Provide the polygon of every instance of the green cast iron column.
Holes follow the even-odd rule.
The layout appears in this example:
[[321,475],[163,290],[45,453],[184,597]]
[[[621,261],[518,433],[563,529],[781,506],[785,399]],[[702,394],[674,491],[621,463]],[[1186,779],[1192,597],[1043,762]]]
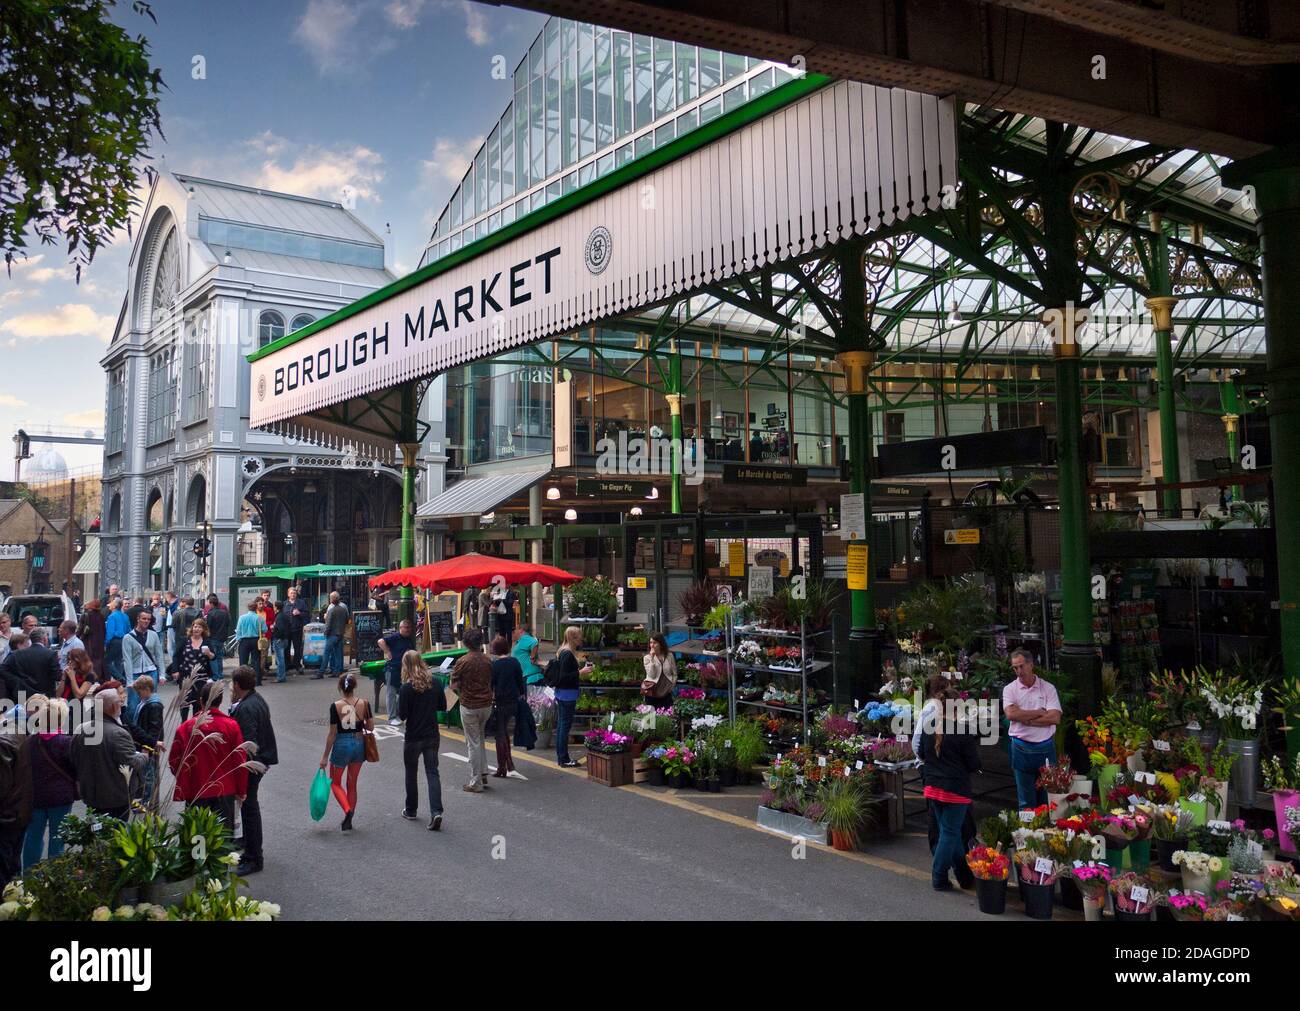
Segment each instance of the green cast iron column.
[[669,390],[665,396],[670,408],[671,424],[671,513],[679,516],[682,511],[682,455],[683,447],[682,438],[683,432],[681,415],[682,378],[681,357],[675,340],[671,348]]
[[[1181,482],[1181,472],[1177,425],[1172,344],[1172,313],[1178,299],[1173,296],[1169,271],[1168,243],[1159,214],[1150,214],[1150,225],[1154,235],[1151,252],[1151,286],[1153,294],[1145,302],[1153,318],[1156,352],[1158,403],[1161,433],[1162,481],[1168,485]],[[1162,493],[1159,505],[1166,516],[1177,517],[1181,511],[1182,495],[1180,489],[1166,489]]]
[[[1276,463],[1272,471],[1274,502],[1272,522],[1276,535],[1278,598],[1283,669],[1287,677],[1300,676],[1300,535],[1300,468],[1294,464],[1300,457],[1300,340],[1295,339],[1300,332],[1300,145],[1289,145],[1229,165],[1221,173],[1225,185],[1236,188],[1252,185],[1258,215],[1257,228],[1260,240],[1266,335],[1266,375],[1272,458]],[[1288,740],[1291,751],[1300,741]]]
[[[1155,296],[1147,299],[1147,306],[1154,316],[1157,368],[1158,404],[1161,434],[1162,479],[1165,484],[1175,484],[1181,481],[1177,423],[1177,411],[1174,393],[1174,371],[1171,341],[1172,333],[1172,310],[1178,299],[1171,296]],[[1177,518],[1181,511],[1181,490],[1168,488],[1162,492],[1161,507],[1166,516]]]
[[[850,488],[851,493],[861,493],[869,507],[870,499],[871,415],[867,393],[849,393],[849,420]],[[874,577],[875,559],[871,557],[872,541],[870,535],[870,513],[868,507],[868,527],[866,541],[868,549],[867,589],[851,591],[852,630],[854,635],[875,630],[874,611]]]
[[1046,312],[1044,319],[1053,332],[1055,356],[1055,377],[1057,401],[1057,448],[1062,604],[1063,646],[1057,655],[1060,668],[1069,676],[1071,685],[1077,692],[1077,708],[1083,716],[1098,712],[1100,687],[1092,625],[1091,586],[1091,565],[1088,542],[1086,490],[1086,469],[1082,452],[1081,362],[1074,332],[1085,321],[1086,313],[1071,306]]

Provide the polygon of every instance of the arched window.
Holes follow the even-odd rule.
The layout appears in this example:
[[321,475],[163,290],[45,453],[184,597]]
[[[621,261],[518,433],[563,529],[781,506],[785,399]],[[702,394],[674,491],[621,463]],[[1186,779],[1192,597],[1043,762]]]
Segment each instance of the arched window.
[[309,325],[315,321],[311,315],[303,313],[295,316],[292,321],[290,328],[291,333]]
[[155,324],[175,307],[181,288],[181,272],[178,239],[176,229],[172,228],[163,242],[155,270],[152,298],[152,310],[151,325]]
[[259,317],[259,347],[264,347],[285,335],[285,327],[284,318],[277,312],[270,310],[264,310]]
[[116,533],[120,531],[121,525],[121,499],[120,494],[115,493],[112,498],[110,504],[107,529],[109,533]]

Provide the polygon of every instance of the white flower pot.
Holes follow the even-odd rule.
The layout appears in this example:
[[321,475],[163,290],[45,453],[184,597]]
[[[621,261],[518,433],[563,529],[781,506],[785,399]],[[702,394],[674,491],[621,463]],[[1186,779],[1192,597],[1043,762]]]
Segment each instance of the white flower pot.
[[1198,892],[1211,898],[1214,894],[1211,884],[1211,877],[1209,873],[1201,874],[1193,873],[1184,867],[1181,871],[1183,892]]
[[1127,768],[1130,773],[1141,772],[1146,772],[1146,763],[1144,758],[1140,752],[1129,756],[1127,760]]
[[1071,785],[1071,792],[1091,796],[1092,790],[1092,781],[1089,777],[1076,776]]
[[1068,814],[1065,809],[1065,798],[1069,795],[1062,793],[1053,793],[1049,792],[1047,796],[1049,808],[1054,805],[1055,809],[1049,811],[1049,818],[1052,823],[1056,822],[1059,818],[1066,817]]
[[1104,896],[1095,900],[1091,899],[1085,895],[1083,898],[1083,908],[1086,922],[1099,922],[1102,916],[1102,912],[1105,906],[1105,898]]

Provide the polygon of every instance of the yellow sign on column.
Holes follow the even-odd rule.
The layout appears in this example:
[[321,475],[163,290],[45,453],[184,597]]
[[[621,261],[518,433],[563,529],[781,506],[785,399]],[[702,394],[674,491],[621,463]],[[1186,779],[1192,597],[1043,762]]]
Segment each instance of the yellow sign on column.
[[868,590],[868,546],[864,543],[852,543],[847,546],[847,585],[849,590]]
[[728,547],[728,573],[730,577],[743,577],[745,573],[745,565],[746,557],[744,541],[730,541]]

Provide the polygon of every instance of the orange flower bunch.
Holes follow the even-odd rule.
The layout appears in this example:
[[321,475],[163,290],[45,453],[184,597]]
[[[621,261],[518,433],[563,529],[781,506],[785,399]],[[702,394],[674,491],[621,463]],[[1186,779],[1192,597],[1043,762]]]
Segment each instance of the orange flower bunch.
[[1123,765],[1131,753],[1120,739],[1116,738],[1110,729],[1101,723],[1094,717],[1088,717],[1075,723],[1082,741],[1090,756],[1092,766]]
[[1010,861],[1008,856],[1002,852],[1000,846],[995,849],[984,846],[976,846],[967,853],[967,865],[976,878],[995,881],[1006,880],[1009,874]]

